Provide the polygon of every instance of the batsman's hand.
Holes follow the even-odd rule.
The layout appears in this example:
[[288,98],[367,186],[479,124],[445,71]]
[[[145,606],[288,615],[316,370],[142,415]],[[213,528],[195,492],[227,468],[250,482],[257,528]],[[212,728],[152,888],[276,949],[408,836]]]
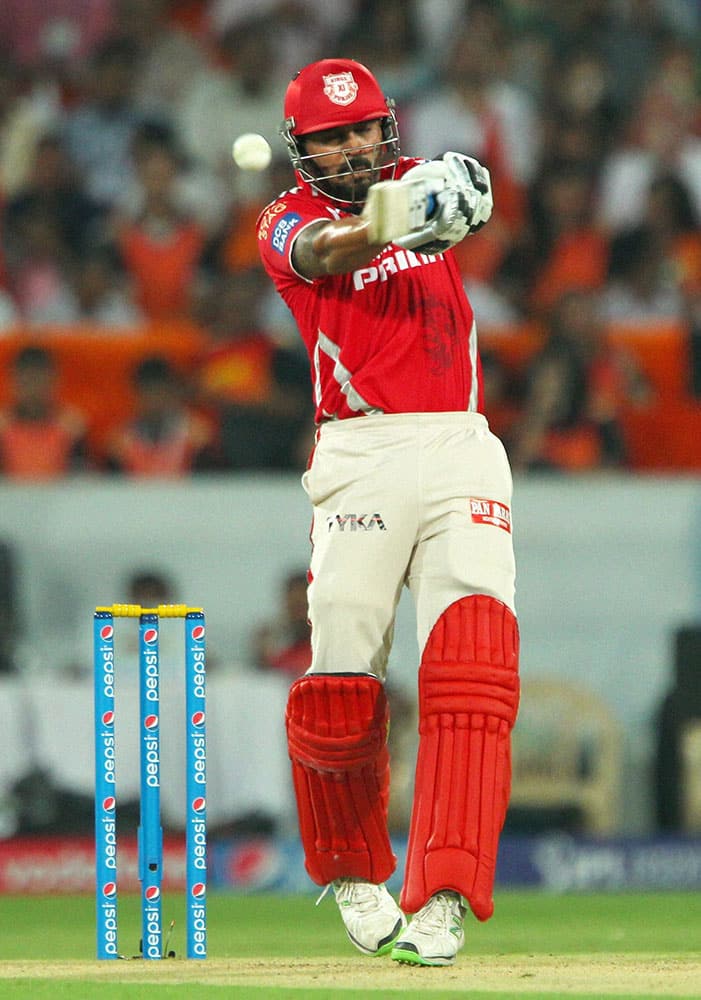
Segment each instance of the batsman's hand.
[[380,182],[370,187],[362,216],[368,224],[368,238],[370,243],[381,245],[392,242],[407,248],[429,253],[437,253],[448,249],[479,229],[491,217],[493,202],[489,171],[473,158],[456,152],[446,152],[441,158],[418,165],[400,179]]
[[447,152],[443,155],[442,162],[446,163],[453,183],[464,198],[467,208],[463,210],[468,221],[468,234],[476,232],[490,219],[493,209],[493,195],[489,171],[474,158],[461,153]]
[[490,218],[493,208],[493,199],[489,171],[475,159],[460,153],[449,151],[440,158],[417,166],[408,171],[402,180],[406,182],[421,179],[425,182],[429,199],[433,196],[435,207],[429,215],[423,233],[412,234],[411,241],[402,241],[404,245],[428,253],[442,252],[454,246],[467,236],[478,231]]

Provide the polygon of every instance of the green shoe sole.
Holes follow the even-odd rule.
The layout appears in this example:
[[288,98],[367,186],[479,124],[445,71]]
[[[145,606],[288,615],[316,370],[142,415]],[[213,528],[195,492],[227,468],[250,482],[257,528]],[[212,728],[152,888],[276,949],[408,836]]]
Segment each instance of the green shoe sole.
[[394,948],[395,943],[405,928],[402,927],[394,938],[383,945],[375,952],[373,957],[380,957],[389,954]]
[[428,967],[439,967],[454,965],[454,959],[436,959],[434,960],[422,958],[417,952],[394,947],[391,953],[391,959],[400,963]]

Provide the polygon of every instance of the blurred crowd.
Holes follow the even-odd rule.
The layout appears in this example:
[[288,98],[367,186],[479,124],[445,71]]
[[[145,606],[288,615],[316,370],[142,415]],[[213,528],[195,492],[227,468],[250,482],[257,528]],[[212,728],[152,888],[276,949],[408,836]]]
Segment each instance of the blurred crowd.
[[[517,386],[504,376],[497,353],[484,355],[487,402],[512,415],[501,430],[517,470],[626,466],[626,454],[615,414],[620,403],[644,406],[652,391],[633,360],[606,340],[607,325],[624,322],[644,330],[666,322],[701,331],[701,5],[692,0],[238,0],[2,0],[0,15],[0,335],[30,329],[39,339],[12,358],[10,397],[0,417],[0,473],[45,477],[88,468],[134,475],[179,475],[220,469],[304,467],[311,437],[309,373],[292,320],[259,267],[253,222],[264,205],[293,180],[279,130],[284,89],[297,68],[317,58],[340,54],[366,63],[397,102],[403,153],[433,157],[451,148],[467,152],[489,165],[496,211],[488,227],[456,248],[461,270],[481,328],[507,331],[528,322],[544,333]],[[174,371],[167,356],[147,356],[133,373],[134,411],[99,457],[91,455],[84,416],[56,404],[51,346],[40,331],[66,326],[128,334],[181,320],[195,324],[205,334],[202,355],[188,372]],[[247,130],[263,133],[275,151],[270,170],[257,174],[239,172],[231,160],[232,140]],[[42,468],[33,468],[39,438]]]

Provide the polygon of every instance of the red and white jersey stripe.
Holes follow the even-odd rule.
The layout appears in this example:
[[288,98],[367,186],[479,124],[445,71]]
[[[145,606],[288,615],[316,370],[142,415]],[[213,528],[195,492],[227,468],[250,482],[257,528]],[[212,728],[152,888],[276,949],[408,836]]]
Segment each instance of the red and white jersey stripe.
[[[475,322],[453,254],[424,255],[390,244],[366,266],[353,272],[308,280],[299,275],[291,264],[292,249],[300,231],[314,222],[342,217],[343,211],[304,183],[276,198],[261,214],[256,225],[262,262],[292,313],[309,354],[318,422],[373,413],[460,411],[482,411],[482,385]],[[402,157],[396,176],[400,177],[419,160]]]

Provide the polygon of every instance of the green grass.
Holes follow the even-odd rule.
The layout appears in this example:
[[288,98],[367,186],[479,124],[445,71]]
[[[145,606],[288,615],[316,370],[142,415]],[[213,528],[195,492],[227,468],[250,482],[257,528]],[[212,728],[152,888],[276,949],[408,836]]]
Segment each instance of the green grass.
[[[692,953],[701,951],[701,897],[696,893],[593,894],[557,896],[535,893],[500,892],[494,917],[483,925],[467,918],[467,950],[473,954],[571,954],[617,952]],[[331,896],[315,907],[313,896],[210,894],[208,903],[209,957],[301,957],[305,955],[336,957],[354,953],[344,934]],[[94,903],[91,897],[0,897],[0,959],[94,959],[95,942]],[[138,947],[140,917],[137,897],[121,897],[119,906],[120,948],[130,954]],[[163,897],[164,927],[173,919],[177,920],[171,944],[180,956],[184,949],[184,919],[180,897]]]
[[[469,977],[470,955],[502,962],[509,956],[548,959],[553,956],[590,956],[593,964],[611,954],[648,956],[673,965],[699,959],[701,950],[701,898],[695,893],[552,895],[520,892],[500,892],[495,917],[484,925],[468,920],[466,947],[458,968]],[[264,958],[272,964],[308,958],[353,963],[357,954],[345,938],[332,897],[315,906],[314,896],[288,897],[218,893],[209,895],[209,956],[213,960]],[[227,985],[220,983],[119,982],[67,979],[58,971],[56,978],[0,978],[0,1000],[18,997],[117,1000],[134,1000],[146,996],[161,1000],[235,997],[239,1000],[352,1000],[372,994],[373,999],[406,996],[430,1000],[460,996],[453,984],[451,991],[436,989],[445,970],[410,970],[389,962],[409,987],[367,989],[312,987]],[[93,961],[95,952],[94,900],[90,897],[0,897],[0,971],[6,961]],[[131,956],[137,949],[140,916],[136,896],[120,898],[120,949]],[[604,1000],[602,993],[533,992],[533,984],[524,983],[532,991],[490,992],[465,990],[469,1000],[509,1000],[522,995],[534,1000],[576,995],[579,999]],[[171,945],[181,957],[184,951],[184,919],[182,897],[164,897],[163,905],[164,926],[176,919]],[[358,968],[385,969],[386,959],[370,960],[357,956]],[[657,993],[617,993],[616,1000],[641,1000]],[[130,971],[137,963],[101,963]],[[196,963],[178,962],[178,971]],[[162,963],[138,963],[150,969]],[[416,993],[418,981],[426,987]]]

